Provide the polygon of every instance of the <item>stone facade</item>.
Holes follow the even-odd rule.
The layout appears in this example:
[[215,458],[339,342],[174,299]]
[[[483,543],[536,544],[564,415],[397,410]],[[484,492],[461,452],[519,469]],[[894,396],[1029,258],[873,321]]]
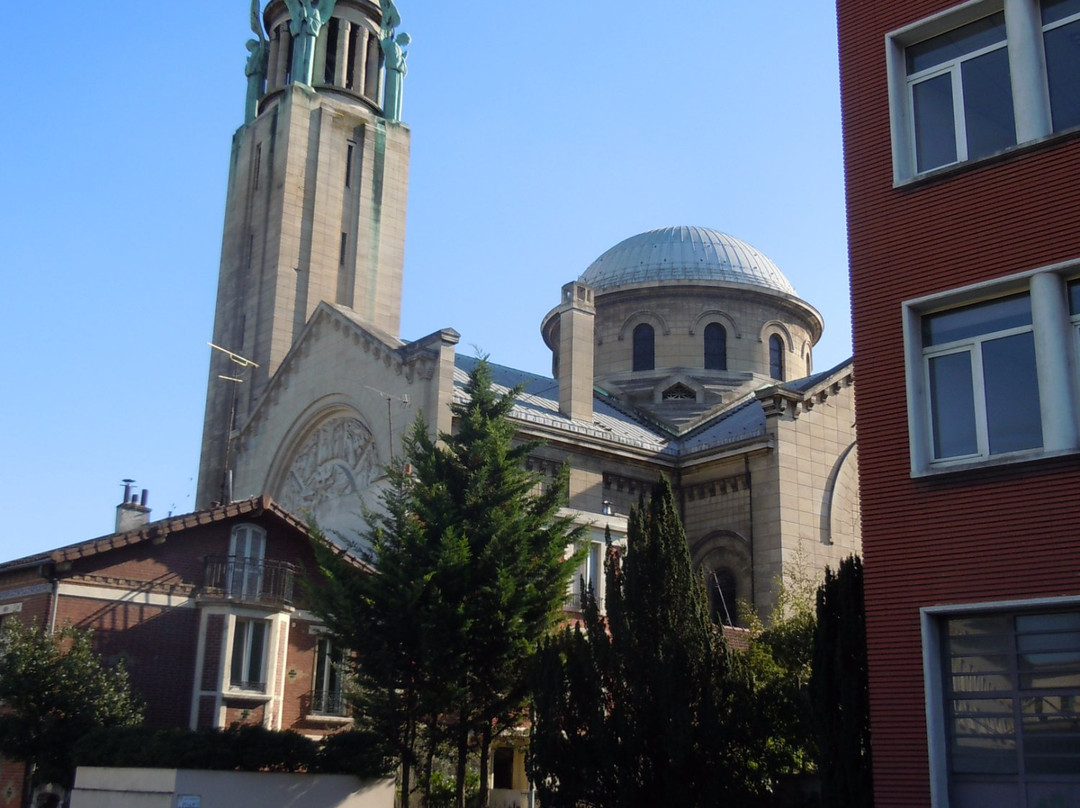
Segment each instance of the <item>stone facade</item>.
[[[681,226],[639,234],[615,245],[561,290],[559,304],[541,321],[541,333],[552,354],[553,379],[496,366],[495,381],[502,389],[524,386],[511,414],[523,438],[545,442],[530,462],[548,484],[561,464],[570,466],[567,508],[602,540],[605,526],[624,537],[627,513],[663,474],[678,494],[691,549],[726,620],[741,622],[746,604],[768,613],[780,574],[797,567],[810,576],[860,548],[851,362],[814,376],[812,351],[825,326],[819,313],[799,297],[778,267],[755,248],[719,231]],[[315,47],[315,69],[310,85],[293,82],[288,66],[288,13],[282,0],[272,0],[262,16],[270,36],[267,75],[253,116],[234,136],[214,333],[206,411],[198,504],[266,495],[327,530],[354,539],[363,528],[363,510],[377,505],[385,467],[400,450],[404,431],[421,416],[433,435],[454,429],[450,404],[465,402],[464,385],[475,360],[456,354],[458,332],[447,328],[408,344],[399,338],[409,129],[382,116],[383,67],[371,54],[381,14],[372,4],[339,0]]]

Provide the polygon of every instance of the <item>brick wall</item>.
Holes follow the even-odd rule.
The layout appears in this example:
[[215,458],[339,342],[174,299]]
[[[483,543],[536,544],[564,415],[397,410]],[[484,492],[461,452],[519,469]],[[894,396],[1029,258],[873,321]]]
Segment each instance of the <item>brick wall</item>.
[[1077,593],[1080,558],[1075,552],[1076,492],[1080,473],[1075,459],[1050,460],[926,479],[910,477],[901,309],[903,300],[1080,257],[1080,140],[1069,136],[946,172],[938,178],[894,188],[884,42],[885,33],[955,5],[941,0],[898,0],[886,4],[839,0],[838,12],[854,340],[859,383],[857,406],[876,794],[878,808],[919,808],[930,805],[919,620],[921,605],[1015,599]]

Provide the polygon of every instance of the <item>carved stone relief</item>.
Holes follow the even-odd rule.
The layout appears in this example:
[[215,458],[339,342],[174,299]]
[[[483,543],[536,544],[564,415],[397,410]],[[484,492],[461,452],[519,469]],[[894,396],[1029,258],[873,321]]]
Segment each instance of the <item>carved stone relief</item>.
[[353,536],[363,525],[362,513],[365,502],[372,500],[370,493],[371,484],[379,476],[381,467],[373,442],[372,434],[358,419],[346,416],[328,420],[306,438],[293,457],[277,497],[283,506],[299,516],[313,516],[321,528],[328,532],[339,531]]

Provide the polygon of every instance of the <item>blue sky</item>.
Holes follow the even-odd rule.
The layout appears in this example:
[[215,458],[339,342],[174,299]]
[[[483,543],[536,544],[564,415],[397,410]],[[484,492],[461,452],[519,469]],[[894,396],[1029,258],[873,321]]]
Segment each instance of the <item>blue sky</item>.
[[[551,359],[538,334],[541,317],[558,302],[559,289],[616,242],[647,229],[678,224],[709,226],[746,240],[773,259],[827,323],[814,363],[821,370],[851,355],[834,8],[831,3],[782,0],[769,5],[694,0],[669,5],[630,0],[551,4],[496,1],[397,0],[405,30],[412,35],[402,117],[413,128],[402,337],[410,340],[449,325],[462,333],[461,351],[486,351],[495,362],[548,373]],[[0,450],[0,560],[109,533],[125,476],[149,490],[154,519],[193,508],[230,139],[243,118],[248,2],[241,0],[103,6],[64,0],[51,13],[64,17],[8,39],[0,57],[7,93],[1,126],[0,239],[4,294],[0,296],[0,335],[4,372]]]

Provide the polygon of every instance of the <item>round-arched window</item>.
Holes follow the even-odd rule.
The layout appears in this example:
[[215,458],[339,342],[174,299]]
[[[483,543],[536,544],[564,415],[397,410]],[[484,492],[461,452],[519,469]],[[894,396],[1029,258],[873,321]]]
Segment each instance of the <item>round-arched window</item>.
[[718,323],[709,323],[704,330],[704,369],[709,370],[727,370],[726,343],[726,330]]
[[642,323],[635,327],[633,333],[633,371],[639,371],[654,370],[655,363],[654,329],[649,323]]
[[777,380],[784,381],[784,346],[783,341],[780,336],[773,334],[769,339],[769,348],[770,376]]

